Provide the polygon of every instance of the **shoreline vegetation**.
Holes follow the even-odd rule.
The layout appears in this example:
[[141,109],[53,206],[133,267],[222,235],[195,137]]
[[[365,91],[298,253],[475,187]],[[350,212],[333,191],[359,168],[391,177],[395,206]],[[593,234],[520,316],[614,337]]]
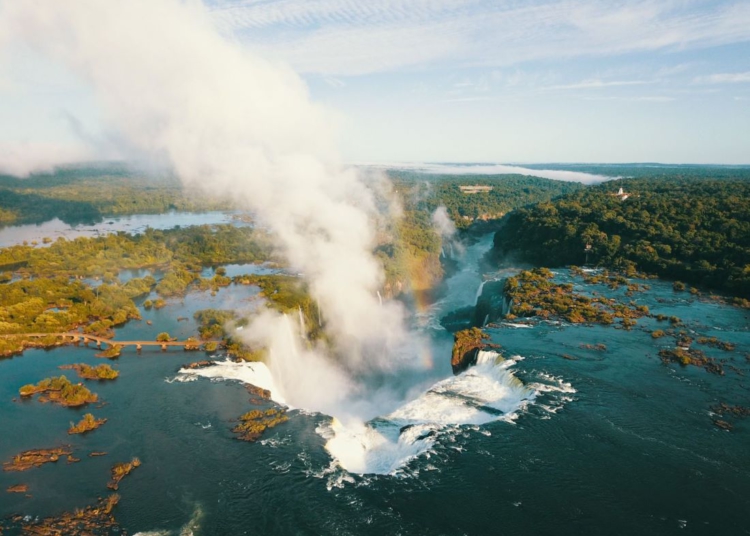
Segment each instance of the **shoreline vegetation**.
[[92,414],[88,413],[83,416],[83,418],[78,423],[74,425],[71,422],[71,426],[68,430],[68,435],[79,434],[83,434],[98,428],[107,422],[107,419],[96,419]]
[[704,176],[676,175],[654,178],[624,179],[605,183],[565,195],[557,199],[517,210],[507,216],[503,229],[494,236],[494,258],[499,261],[509,254],[518,260],[549,267],[586,264],[612,269],[629,276],[641,271],[677,282],[675,290],[685,289],[684,283],[733,295],[733,305],[750,308],[750,203],[750,181],[746,171],[737,171],[736,177],[713,179],[709,169]]
[[62,365],[57,368],[64,370],[75,370],[79,377],[83,379],[98,380],[114,380],[119,376],[119,372],[107,364],[103,364],[95,366],[91,366],[83,363],[75,364]]
[[90,403],[94,403],[98,401],[98,395],[92,392],[81,383],[75,384],[71,383],[64,374],[62,376],[43,379],[35,385],[31,384],[24,385],[19,389],[19,393],[22,398],[30,398],[38,394],[40,395],[38,399],[41,403],[50,402],[67,407],[79,407]]
[[[589,323],[609,325],[617,321],[625,328],[629,329],[636,324],[637,319],[649,314],[649,308],[644,305],[628,305],[611,298],[601,296],[589,297],[574,291],[572,283],[552,283],[553,274],[548,268],[535,268],[530,270],[525,270],[507,279],[504,290],[505,294],[512,302],[512,312],[505,315],[505,320],[513,320],[517,318],[534,317],[545,319],[553,318],[562,319],[574,324]],[[613,284],[620,285],[619,278],[615,280]],[[629,289],[638,284],[627,284]]]

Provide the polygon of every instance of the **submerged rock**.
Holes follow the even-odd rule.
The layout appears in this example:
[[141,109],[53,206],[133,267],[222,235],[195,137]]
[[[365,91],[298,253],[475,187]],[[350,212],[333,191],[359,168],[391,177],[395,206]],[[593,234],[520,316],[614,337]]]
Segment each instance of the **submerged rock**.
[[[116,493],[105,498],[101,498],[95,505],[76,509],[72,512],[64,512],[58,516],[41,519],[30,516],[14,516],[11,520],[11,525],[6,527],[10,530],[20,530],[22,534],[59,536],[66,535],[125,534],[117,524],[112,513],[120,498]],[[4,526],[0,525],[0,535]]]
[[108,489],[117,490],[119,487],[119,482],[136,468],[140,466],[142,462],[137,458],[133,458],[131,462],[123,463],[117,463],[111,468],[112,480],[107,485]]
[[266,389],[261,388],[251,384],[246,384],[245,387],[248,393],[261,399],[265,400],[269,400],[271,397],[271,391]]
[[22,452],[13,457],[12,461],[3,463],[3,471],[25,471],[35,467],[39,467],[47,463],[53,463],[58,461],[61,456],[67,456],[72,454],[72,450],[68,445],[50,449],[35,449]]
[[232,430],[241,440],[251,442],[258,440],[266,430],[272,428],[289,420],[284,409],[271,408],[264,411],[258,410],[252,410],[240,416],[239,423]]

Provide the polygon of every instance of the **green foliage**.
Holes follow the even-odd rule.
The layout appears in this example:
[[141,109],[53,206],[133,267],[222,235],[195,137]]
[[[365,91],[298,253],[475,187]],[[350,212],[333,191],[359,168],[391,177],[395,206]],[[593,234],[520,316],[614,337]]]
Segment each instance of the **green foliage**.
[[305,284],[299,278],[287,275],[277,274],[273,275],[256,275],[250,276],[249,281],[261,288],[261,292],[267,301],[267,306],[284,314],[298,315],[300,310],[303,316],[309,340],[315,340],[323,337],[323,332],[320,312],[316,303],[309,294]]
[[[405,206],[430,214],[441,205],[446,207],[449,215],[459,229],[466,228],[477,220],[498,219],[512,210],[533,203],[550,200],[563,194],[573,192],[584,187],[580,183],[557,181],[535,177],[515,175],[428,175],[405,171],[390,171],[389,174],[404,199]],[[464,186],[489,186],[492,190],[476,193],[466,193],[460,188]]]
[[[750,295],[750,181],[739,179],[688,178],[673,177],[656,179],[631,179],[612,182],[567,195],[555,201],[542,203],[516,211],[508,217],[506,225],[495,237],[495,248],[500,255],[510,252],[518,253],[523,260],[551,266],[581,263],[586,259],[586,246],[590,245],[588,262],[632,273],[639,270],[682,281],[718,289],[740,296]],[[628,199],[622,200],[614,194],[620,186],[630,195]]]
[[228,199],[208,195],[203,191],[186,188],[175,178],[160,178],[146,177],[132,170],[117,165],[104,168],[61,168],[53,172],[33,175],[25,180],[7,176],[0,176],[0,224],[40,223],[56,217],[69,224],[86,223],[92,224],[102,221],[102,217],[108,215],[163,213],[173,210],[191,212],[232,209],[232,202]]
[[216,339],[225,338],[226,334],[224,327],[228,322],[236,320],[237,314],[232,310],[202,309],[194,313],[194,318],[199,324],[198,330],[202,340]]
[[4,290],[0,295],[0,334],[43,333],[52,333],[69,331],[86,324],[88,333],[105,333],[111,326],[132,319],[140,319],[140,313],[132,301],[127,286],[115,285],[102,285],[95,290],[79,281],[72,281],[65,277],[28,279],[2,285]]
[[[148,229],[142,234],[130,235],[123,232],[94,238],[83,237],[70,241],[60,239],[46,248],[17,245],[0,250],[0,269],[13,269],[24,275],[45,277],[61,275],[94,278],[118,273],[122,270],[158,267],[177,272],[183,280],[181,272],[219,263],[250,263],[267,261],[271,258],[272,245],[269,238],[263,233],[247,227],[237,227],[228,224],[212,226],[208,225],[179,228],[163,231]],[[131,292],[143,291],[155,282],[147,277],[131,287]]]
[[82,434],[95,429],[101,426],[106,423],[107,419],[96,419],[93,414],[87,413],[83,417],[78,423],[74,425],[71,422],[71,426],[68,431],[68,434]]
[[170,334],[166,332],[162,332],[157,335],[156,340],[158,342],[169,342],[171,339]]
[[512,317],[521,317],[562,318],[572,323],[597,323],[607,325],[619,318],[624,328],[631,328],[635,323],[634,319],[648,314],[648,308],[638,307],[631,307],[603,297],[593,298],[574,292],[572,284],[557,284],[552,282],[553,274],[548,268],[536,268],[528,271],[522,271],[517,275],[506,280],[505,293],[512,302]]
[[272,428],[289,420],[284,410],[275,408],[271,408],[264,411],[260,410],[252,410],[240,416],[238,424],[231,430],[238,435],[238,439],[251,442],[256,440],[261,437],[265,430]]
[[30,384],[22,386],[19,390],[19,394],[23,397],[28,397],[39,393],[43,394],[39,401],[50,401],[64,406],[75,407],[98,401],[97,395],[93,393],[81,384],[73,384],[68,380],[66,376],[62,376],[43,379],[36,385]]
[[107,364],[102,364],[95,366],[91,366],[84,363],[79,364],[63,365],[58,368],[69,370],[75,370],[80,377],[85,379],[100,380],[114,380],[119,376],[119,372]]

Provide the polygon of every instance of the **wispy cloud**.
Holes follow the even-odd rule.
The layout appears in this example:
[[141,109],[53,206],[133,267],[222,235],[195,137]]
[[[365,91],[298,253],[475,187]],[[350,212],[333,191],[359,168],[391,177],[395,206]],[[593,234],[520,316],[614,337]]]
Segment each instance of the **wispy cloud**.
[[529,60],[611,55],[654,50],[681,50],[750,41],[750,2],[705,0],[637,0],[615,3],[604,0],[581,0],[574,3],[564,0],[532,0],[522,3],[511,0],[325,0],[209,0],[217,24],[251,46],[289,62],[300,71],[337,75],[351,75],[393,70],[413,66],[509,66]]
[[606,101],[640,102],[653,103],[659,103],[672,102],[677,99],[674,97],[655,95],[657,96],[612,96],[590,95],[583,98],[587,100]]
[[653,83],[652,81],[640,80],[634,80],[606,81],[599,79],[589,79],[577,83],[562,85],[548,86],[541,89],[548,90],[567,90],[590,89],[601,89],[614,87],[631,86],[638,86]]
[[733,73],[719,73],[697,77],[693,81],[694,84],[722,84],[745,83],[750,82],[750,71],[745,72]]

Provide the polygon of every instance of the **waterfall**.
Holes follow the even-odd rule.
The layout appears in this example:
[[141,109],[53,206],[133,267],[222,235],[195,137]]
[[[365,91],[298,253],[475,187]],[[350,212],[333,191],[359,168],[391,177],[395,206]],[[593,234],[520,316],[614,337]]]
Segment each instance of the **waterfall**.
[[307,335],[305,325],[303,312],[300,305],[298,308],[299,317],[300,331],[301,337],[305,339],[307,338]]
[[482,322],[482,327],[486,326],[487,322],[488,323],[490,315],[488,314],[487,314],[484,319],[483,324]]
[[380,292],[378,289],[377,294],[377,295],[379,299],[380,306],[382,307],[383,303],[382,297]]
[[444,258],[445,258],[445,253],[444,248],[445,247],[441,246],[441,257]]
[[486,282],[486,281],[483,280],[480,284],[476,292],[475,301],[475,306],[482,294],[483,288]]

